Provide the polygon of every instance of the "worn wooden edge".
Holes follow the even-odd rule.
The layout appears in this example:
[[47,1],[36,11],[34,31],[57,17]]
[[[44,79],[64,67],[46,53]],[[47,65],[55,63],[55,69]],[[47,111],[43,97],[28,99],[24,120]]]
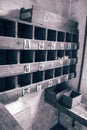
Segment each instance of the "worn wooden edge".
[[23,130],[23,129],[16,120],[10,113],[3,104],[0,103],[0,130]]
[[[3,92],[0,93],[0,102],[4,104],[7,104],[18,100],[20,96],[21,97],[25,95],[26,94],[31,94],[37,92],[39,92],[49,87],[51,87],[58,84],[62,82],[65,82],[66,80],[65,79],[67,75],[68,75],[68,77],[67,81],[71,79],[75,77],[73,77],[71,76],[75,74],[73,73],[69,73],[71,74],[66,74],[66,75],[59,76],[55,78],[53,78],[46,80],[36,83],[21,87],[22,88],[17,88]],[[38,89],[38,85],[41,86],[41,89]],[[58,82],[59,80],[60,78],[60,82]],[[25,90],[25,94],[24,93]]]

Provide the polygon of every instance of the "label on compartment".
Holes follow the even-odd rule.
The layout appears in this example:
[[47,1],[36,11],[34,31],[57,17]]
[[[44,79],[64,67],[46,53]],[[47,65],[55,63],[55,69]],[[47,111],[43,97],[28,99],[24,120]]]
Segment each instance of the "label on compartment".
[[25,65],[24,68],[24,73],[29,73],[30,71],[30,65]]
[[44,48],[44,41],[40,41],[39,44],[39,50],[43,50]]
[[24,49],[31,49],[31,44],[30,40],[26,39],[24,41]]

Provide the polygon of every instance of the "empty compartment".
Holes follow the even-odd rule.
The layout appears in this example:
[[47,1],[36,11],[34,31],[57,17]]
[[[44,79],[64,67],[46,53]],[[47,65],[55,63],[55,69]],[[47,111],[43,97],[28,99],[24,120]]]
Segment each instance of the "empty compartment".
[[72,50],[72,58],[77,58],[77,50]]
[[56,85],[49,88],[45,89],[45,100],[52,105],[56,106],[57,101],[58,102],[61,102],[62,101],[62,97],[63,93],[67,91],[67,87],[66,87],[65,83],[61,83],[61,84]]
[[52,50],[49,50],[47,54],[47,58],[48,62],[50,60],[55,60],[56,58],[56,51]]
[[78,43],[78,35],[74,34],[73,33],[72,42],[74,43]]
[[48,29],[47,36],[47,40],[50,41],[56,41],[56,31],[54,30]]
[[81,97],[83,96],[79,93],[75,91],[71,90],[69,91],[65,93],[64,92],[63,99],[63,103],[66,107],[71,109],[72,108],[77,105],[81,102]]
[[64,57],[65,53],[65,51],[63,50],[58,50],[57,53],[57,59],[60,58]]
[[6,91],[6,78],[0,78],[0,92]]
[[76,64],[74,65],[70,65],[69,73],[77,72],[76,71]]
[[7,56],[7,64],[16,64],[20,62],[20,58],[18,54],[18,51],[12,50],[7,50],[6,54]]
[[6,90],[10,90],[15,88],[18,87],[18,77],[16,76],[9,76],[11,77],[6,77]]
[[25,24],[19,23],[18,24],[18,37],[23,38],[32,39],[33,35],[32,37],[33,33],[33,27],[34,26]]
[[13,21],[2,19],[0,19],[0,35],[2,36],[15,37],[15,33],[16,27],[15,26],[15,22]]
[[35,27],[34,38],[34,39],[45,40],[46,36],[46,29],[44,28],[39,27]]
[[33,62],[34,56],[34,51],[30,50],[24,50],[26,51],[21,51],[20,54],[20,63],[28,63]]
[[58,68],[56,68],[55,71],[55,77],[61,76],[62,72],[62,68],[60,67]]
[[48,70],[46,70],[45,73],[45,80],[49,79],[54,77],[54,70],[52,69]]
[[35,51],[35,62],[39,62],[47,60],[46,59],[46,51],[44,50],[40,50],[38,51],[39,50]]
[[69,72],[69,66],[64,66],[63,69],[63,75],[70,73]]
[[73,41],[72,40],[72,34],[70,33],[66,33],[66,40],[64,41],[69,42]]
[[33,75],[33,83],[37,83],[38,82],[43,81],[44,76],[43,71],[39,71],[41,72],[34,72]]
[[30,72],[29,74],[24,74],[19,76],[19,80],[18,81],[20,85],[20,87],[21,87],[31,84],[32,80],[32,76]]
[[72,50],[66,50],[65,52],[65,56],[69,56],[67,57],[72,58]]
[[57,41],[64,42],[65,40],[65,32],[59,31],[58,32]]
[[0,65],[3,65],[7,64],[7,55],[6,50],[0,50]]

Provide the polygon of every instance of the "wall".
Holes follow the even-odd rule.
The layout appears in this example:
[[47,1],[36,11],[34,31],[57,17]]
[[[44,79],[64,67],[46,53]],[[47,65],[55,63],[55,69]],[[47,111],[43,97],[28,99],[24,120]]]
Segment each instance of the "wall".
[[[20,112],[20,117],[18,116],[19,117],[19,121],[21,125],[25,128],[25,130],[43,130],[49,130],[49,128],[50,128],[58,122],[58,110],[57,110],[45,102],[44,97],[44,91],[43,91],[39,93],[35,93],[29,96],[30,95],[26,95],[28,96],[21,99],[21,104],[16,102],[17,103],[10,104],[10,109],[14,109],[12,111],[16,110],[15,109],[15,107],[20,108],[20,106],[23,107],[25,103],[26,108],[24,112],[24,109],[22,113]],[[27,8],[31,7],[32,4],[39,4],[37,5],[42,6],[51,11],[66,17],[69,17],[69,10],[70,0],[43,0],[32,0],[32,2],[28,0],[19,0],[21,1],[15,0],[16,1],[8,0],[0,0],[0,15],[9,16],[15,18],[19,18],[20,12],[20,8],[23,7]],[[26,106],[28,103],[28,107]],[[15,116],[15,119],[17,116],[13,115]],[[29,112],[29,116],[28,113],[28,111]],[[27,116],[24,115],[26,115],[27,113]],[[21,109],[19,110],[21,111]]]
[[[71,0],[71,8],[70,17],[71,19],[76,21],[78,22],[79,38],[79,43],[78,58],[77,70],[77,74],[76,78],[75,78],[70,81],[69,82],[68,84],[74,89],[78,90],[79,89],[82,94],[83,98],[82,97],[82,102],[85,102],[87,105],[87,93],[86,95],[87,91],[87,45],[85,49],[86,49],[85,52],[86,52],[85,55],[84,65],[83,66],[82,77],[80,86],[79,87],[80,79],[79,81],[80,77],[80,72],[82,60],[83,49],[84,43],[85,27],[86,23],[87,9],[87,0]],[[87,130],[87,127],[86,127],[82,125],[77,122],[75,122],[75,126],[73,128],[72,125],[72,118],[71,118],[65,114],[61,113],[60,120],[61,124],[67,128],[69,130]],[[86,40],[87,42],[87,39]]]

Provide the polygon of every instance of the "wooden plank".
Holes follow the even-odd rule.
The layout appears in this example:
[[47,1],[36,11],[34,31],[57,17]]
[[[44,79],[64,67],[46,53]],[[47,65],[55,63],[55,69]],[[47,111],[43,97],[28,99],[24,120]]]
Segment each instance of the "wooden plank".
[[24,74],[28,73],[35,72],[38,70],[38,63],[29,63],[31,64],[27,63],[25,64],[20,64],[14,65],[16,64],[12,65],[6,65],[0,66],[0,70],[1,74],[0,72],[0,77],[14,76],[15,75]]
[[5,107],[4,105],[0,103],[0,130],[24,130],[22,128],[19,124],[15,119],[9,112]]
[[54,41],[56,42],[48,41],[34,40],[28,39],[18,38],[6,37],[0,36],[0,49],[4,49],[17,50],[39,50],[37,49],[42,50],[62,50],[60,49],[65,50],[71,50],[69,49],[76,50],[77,48],[77,44],[75,43],[58,42]]

